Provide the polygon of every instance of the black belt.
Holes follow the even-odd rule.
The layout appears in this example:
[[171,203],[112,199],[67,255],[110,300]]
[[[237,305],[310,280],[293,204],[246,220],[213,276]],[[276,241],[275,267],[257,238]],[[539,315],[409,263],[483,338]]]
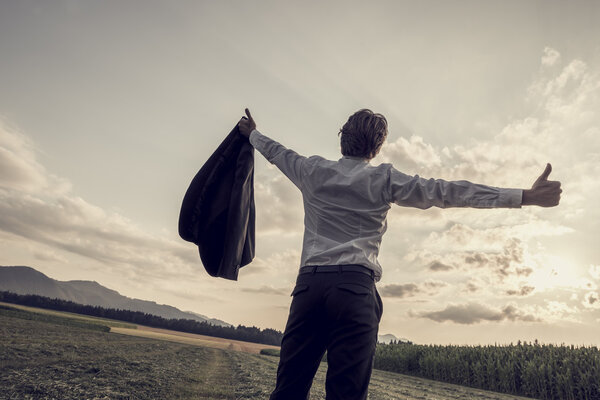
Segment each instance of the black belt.
[[368,275],[374,279],[374,272],[372,269],[365,267],[361,265],[349,264],[351,265],[329,265],[309,266],[305,266],[300,268],[299,274],[331,272],[358,272],[363,273]]

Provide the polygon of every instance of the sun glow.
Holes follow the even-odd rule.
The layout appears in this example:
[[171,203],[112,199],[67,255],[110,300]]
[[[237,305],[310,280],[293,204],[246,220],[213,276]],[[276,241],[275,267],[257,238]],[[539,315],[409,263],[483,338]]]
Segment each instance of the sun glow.
[[590,281],[578,272],[584,270],[571,260],[562,257],[557,255],[545,255],[543,262],[539,262],[540,267],[536,269],[528,278],[529,283],[533,285],[537,291],[541,291],[558,288],[584,288]]

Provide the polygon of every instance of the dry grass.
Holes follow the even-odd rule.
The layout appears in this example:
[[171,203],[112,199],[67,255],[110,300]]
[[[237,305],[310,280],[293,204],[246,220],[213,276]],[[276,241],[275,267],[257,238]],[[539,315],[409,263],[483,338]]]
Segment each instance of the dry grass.
[[8,303],[0,302],[0,306],[4,306],[29,312],[47,315],[72,318],[74,319],[110,327],[117,327],[134,329],[138,328],[136,324],[104,318],[97,317],[63,311],[57,311],[53,310]]
[[[29,312],[21,308],[0,307],[0,399],[243,399],[266,400],[274,387],[278,358],[254,354],[256,345],[240,342],[240,351],[203,346],[204,341],[211,346],[229,346],[232,341],[152,329],[140,329],[143,335],[155,335],[151,338],[111,333],[98,329],[97,321],[83,321],[66,318],[64,312],[59,315]],[[517,397],[478,390],[381,371],[374,371],[369,392],[369,400],[477,399],[498,400],[518,399]],[[324,362],[317,372],[311,392],[311,399],[323,399],[326,366]]]
[[261,349],[270,348],[279,349],[279,346],[274,346],[262,344],[246,342],[230,339],[221,338],[202,335],[149,327],[138,325],[136,329],[131,329],[116,327],[111,327],[111,332],[116,333],[134,336],[150,338],[200,346],[247,352],[245,353],[259,354]]

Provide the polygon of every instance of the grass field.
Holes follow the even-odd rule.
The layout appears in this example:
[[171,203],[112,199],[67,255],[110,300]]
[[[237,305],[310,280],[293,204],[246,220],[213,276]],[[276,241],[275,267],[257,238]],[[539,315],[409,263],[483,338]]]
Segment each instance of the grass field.
[[[206,347],[205,339],[178,335],[184,343],[178,343],[171,332],[155,332],[151,330],[137,329],[142,336],[149,332],[156,335],[151,338],[108,332],[107,326],[132,333],[134,325],[65,313],[51,312],[0,303],[0,399],[259,399],[267,399],[274,385],[278,358],[256,354],[254,343],[238,351],[218,347],[230,347],[224,339],[207,344],[217,347]],[[386,372],[374,370],[368,398],[375,400],[410,399],[479,399],[498,400],[519,399],[515,397]],[[324,382],[326,367],[324,362],[316,375],[311,394],[312,399],[324,399]],[[231,342],[233,348],[240,344]]]
[[142,326],[137,326],[136,329],[117,327],[111,327],[110,332],[134,336],[150,338],[200,346],[239,351],[256,354],[260,354],[261,349],[269,348],[278,349],[280,347],[256,343],[246,342],[237,340],[214,337],[196,334]]

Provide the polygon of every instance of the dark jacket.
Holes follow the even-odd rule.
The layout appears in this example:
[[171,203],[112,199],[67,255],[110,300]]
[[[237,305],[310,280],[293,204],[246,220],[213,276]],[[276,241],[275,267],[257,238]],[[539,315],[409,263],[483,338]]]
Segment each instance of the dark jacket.
[[212,276],[236,280],[239,268],[251,262],[254,256],[255,232],[255,211],[253,187],[254,149],[247,139],[240,134],[237,125],[230,133],[202,167],[193,179],[183,199],[179,220],[179,233],[182,238],[198,245],[201,260],[207,272]]

